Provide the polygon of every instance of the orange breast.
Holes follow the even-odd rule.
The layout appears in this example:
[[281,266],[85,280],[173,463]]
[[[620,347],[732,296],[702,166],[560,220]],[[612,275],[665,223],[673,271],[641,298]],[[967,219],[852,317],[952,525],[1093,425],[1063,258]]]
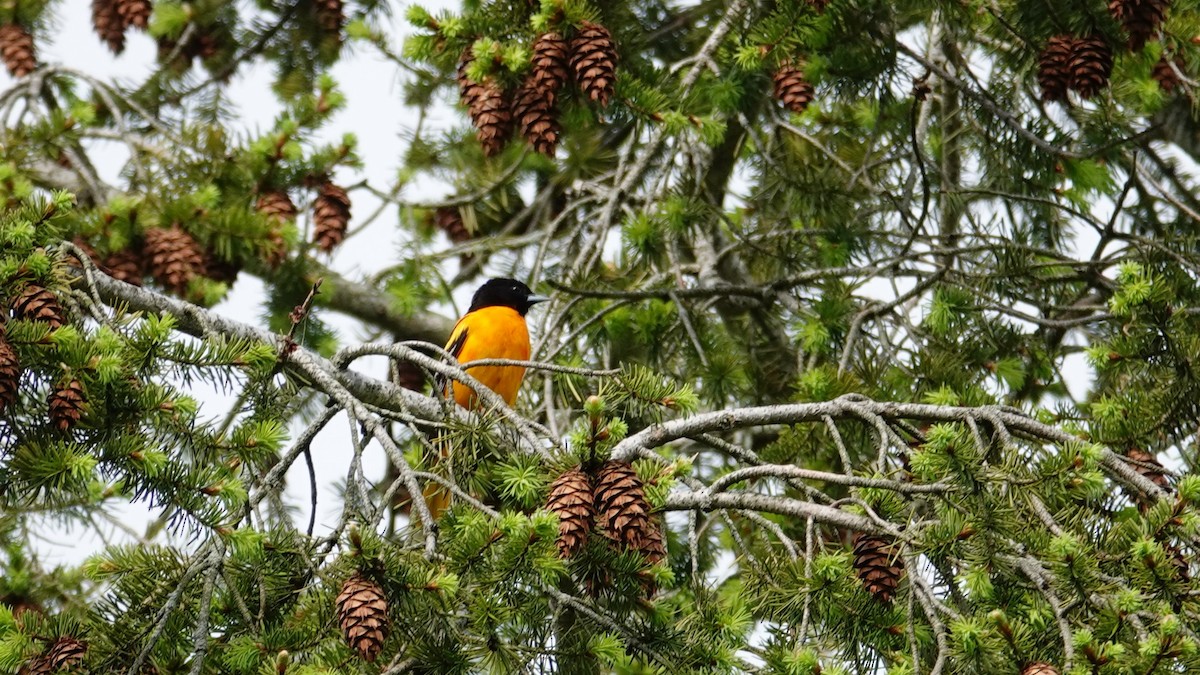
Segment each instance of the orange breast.
[[[524,317],[509,307],[487,307],[469,313],[460,320],[453,331],[449,344],[453,344],[461,332],[466,329],[467,335],[461,349],[456,356],[460,363],[492,358],[527,360],[530,356],[530,340]],[[525,371],[525,367],[511,366],[480,366],[467,369],[467,373],[498,394],[511,406],[515,402]],[[472,409],[478,405],[474,392],[464,384],[455,381],[453,385],[455,401],[461,406]]]

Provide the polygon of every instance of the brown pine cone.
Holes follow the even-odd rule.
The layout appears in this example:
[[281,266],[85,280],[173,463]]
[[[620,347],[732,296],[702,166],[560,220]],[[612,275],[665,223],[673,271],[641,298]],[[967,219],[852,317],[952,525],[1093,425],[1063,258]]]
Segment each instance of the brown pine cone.
[[116,7],[125,28],[134,27],[140,30],[146,30],[152,13],[152,0],[115,0]]
[[345,20],[343,0],[315,0],[316,23],[323,32],[338,34],[340,41],[340,32]]
[[774,91],[775,98],[782,102],[790,111],[798,114],[803,112],[809,105],[814,97],[814,87],[805,80],[803,72],[793,63],[785,61],[773,75]]
[[82,416],[86,398],[82,384],[78,379],[72,379],[63,386],[53,390],[48,397],[49,413],[51,424],[60,431],[64,432],[73,428]]
[[205,252],[192,236],[176,224],[167,229],[161,228],[151,228],[146,231],[144,237],[143,256],[150,274],[162,287],[179,295],[185,295],[192,280],[205,275]]
[[205,252],[205,275],[211,280],[231,286],[235,282],[242,267],[239,262],[223,258],[211,249]]
[[18,356],[15,350],[8,341],[2,326],[0,326],[0,414],[7,407],[15,402],[20,380],[21,370]]
[[1177,70],[1181,72],[1186,68],[1183,61],[1178,55],[1169,60],[1164,54],[1155,65],[1152,70],[1151,77],[1157,81],[1164,93],[1171,94],[1182,82]]
[[537,84],[536,79],[532,76],[525,80],[514,96],[513,113],[521,133],[537,152],[548,157],[554,158],[561,130],[554,105],[554,92]]
[[478,88],[474,104],[468,112],[477,131],[477,137],[482,147],[485,156],[490,157],[499,154],[511,136],[513,126],[512,114],[507,94],[494,80],[488,79]]
[[32,36],[23,26],[13,23],[0,26],[0,54],[10,74],[17,79],[23,77],[34,71],[37,66],[34,42]]
[[1052,665],[1044,662],[1033,662],[1024,667],[1021,672],[1021,675],[1060,675],[1060,671]]
[[313,203],[314,241],[321,250],[329,253],[344,240],[351,214],[351,202],[346,191],[342,188],[326,180],[321,184],[318,195]]
[[336,605],[339,623],[343,634],[349,646],[368,662],[374,662],[380,653],[389,633],[388,601],[381,587],[375,582],[365,577],[360,573],[356,573],[344,582],[336,601]]
[[1108,85],[1113,65],[1113,56],[1111,48],[1102,36],[1094,35],[1076,40],[1069,68],[1071,88],[1075,90],[1085,99],[1091,99]]
[[1171,489],[1169,480],[1164,467],[1153,454],[1136,447],[1131,447],[1126,450],[1125,456],[1137,463],[1131,464],[1133,469],[1167,492]]
[[268,189],[261,193],[256,202],[256,210],[269,218],[281,224],[294,221],[298,212],[295,205],[286,191],[279,189]]
[[895,545],[885,537],[857,532],[854,542],[854,566],[860,579],[868,591],[883,603],[890,603],[900,580],[904,573],[904,564]]
[[473,235],[466,226],[458,207],[440,207],[435,210],[433,216],[433,222],[435,226],[445,232],[450,240],[454,243],[461,243],[472,239]]
[[557,541],[560,556],[564,558],[573,556],[585,546],[595,515],[595,500],[590,478],[577,466],[558,476],[551,485],[545,508],[559,516],[559,535]]
[[617,461],[608,461],[598,470],[595,482],[595,527],[618,548],[636,550],[649,558],[661,550],[661,533],[655,532],[659,525],[651,518],[650,509],[645,497],[643,484],[630,464]]
[[113,278],[135,286],[142,286],[144,274],[142,267],[143,255],[135,246],[109,254],[101,263],[103,270]]
[[1128,48],[1133,51],[1140,51],[1148,41],[1152,39],[1165,19],[1165,14],[1169,4],[1169,0],[1110,0],[1108,7],[1110,14],[1120,23],[1129,36]]
[[570,43],[570,65],[580,89],[588,99],[599,104],[603,107],[607,105],[613,93],[617,55],[614,42],[608,29],[598,24],[585,21],[580,26],[575,36]]
[[95,31],[114,54],[121,54],[125,46],[125,24],[118,10],[118,0],[92,0],[92,23]]
[[14,318],[47,323],[51,331],[56,330],[66,323],[63,311],[54,293],[48,289],[36,284],[28,284],[22,292],[13,302],[11,306]]
[[1038,82],[1042,92],[1043,99],[1047,101],[1063,101],[1067,99],[1067,95],[1070,85],[1070,64],[1075,48],[1075,37],[1068,35],[1055,35],[1048,40],[1039,57]]
[[533,49],[532,66],[530,77],[534,85],[546,94],[553,106],[558,91],[568,79],[568,43],[559,33],[550,32],[542,35],[535,41]]
[[78,667],[82,665],[86,657],[87,647],[86,643],[75,638],[67,636],[63,636],[51,643],[41,654],[25,664],[18,671],[18,675],[49,675],[62,672],[79,672]]
[[484,92],[483,85],[470,79],[467,73],[468,68],[473,59],[469,49],[461,55],[456,73],[456,79],[459,85],[460,101],[473,117],[473,112],[478,104],[478,100],[482,97]]

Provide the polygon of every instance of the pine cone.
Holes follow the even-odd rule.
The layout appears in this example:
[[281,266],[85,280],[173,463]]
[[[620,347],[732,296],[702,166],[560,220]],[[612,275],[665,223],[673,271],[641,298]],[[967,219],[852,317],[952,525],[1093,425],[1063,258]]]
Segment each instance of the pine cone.
[[472,239],[474,235],[467,229],[458,207],[440,207],[434,211],[433,222],[436,227],[444,231],[453,243],[461,243]]
[[1185,66],[1181,58],[1177,56],[1170,60],[1167,59],[1166,55],[1163,55],[1155,65],[1152,70],[1151,77],[1157,81],[1164,93],[1171,94],[1182,82],[1176,70],[1183,71]]
[[564,558],[571,557],[581,550],[586,543],[588,534],[592,527],[595,514],[595,500],[591,483],[588,476],[577,466],[558,476],[551,485],[545,508],[559,516],[559,535],[557,541],[560,556]]
[[118,10],[118,0],[92,0],[92,24],[96,32],[114,54],[121,54],[125,46],[125,25],[123,19]]
[[1140,51],[1154,35],[1164,20],[1169,0],[1110,0],[1108,7],[1110,13],[1123,27],[1129,35],[1128,46],[1131,51]]
[[87,647],[86,643],[70,636],[63,636],[54,641],[39,655],[21,667],[17,675],[48,675],[55,673],[77,671],[86,657]]
[[549,97],[550,105],[554,105],[557,92],[568,79],[568,43],[559,33],[551,32],[542,35],[536,40],[533,49],[531,76],[533,84]]
[[1021,672],[1021,675],[1060,675],[1059,670],[1050,664],[1043,662],[1033,662],[1024,667]]
[[402,387],[414,391],[420,392],[424,390],[426,379],[425,371],[419,366],[409,361],[397,360],[394,361],[393,382]]
[[37,66],[34,43],[32,36],[23,26],[14,23],[0,26],[0,54],[10,74],[16,78],[21,78],[35,70]]
[[469,49],[460,56],[456,77],[459,86],[460,100],[461,104],[467,108],[472,117],[479,100],[483,96],[484,90],[483,85],[470,79],[467,73],[468,68],[473,59]]
[[345,20],[343,4],[343,0],[316,0],[315,4],[316,22],[319,28],[326,33],[336,33],[340,42],[340,32]]
[[152,228],[146,231],[143,252],[150,275],[164,288],[177,294],[184,296],[192,279],[205,275],[205,252],[192,236],[175,223],[170,229]]
[[602,107],[607,105],[613,93],[617,56],[614,43],[609,30],[598,24],[584,21],[580,26],[575,36],[570,43],[570,65],[580,89],[589,100],[599,103]]
[[477,131],[477,137],[482,147],[485,156],[490,157],[499,153],[511,136],[513,120],[507,94],[494,80],[488,79],[476,91],[475,103],[468,112]]
[[1125,456],[1139,464],[1132,464],[1132,468],[1140,474],[1145,477],[1164,490],[1170,490],[1170,484],[1164,467],[1153,454],[1136,447],[1132,447],[1126,450]]
[[19,296],[12,302],[12,310],[14,318],[47,323],[51,331],[56,330],[66,323],[62,309],[54,293],[48,289],[36,284],[28,284]]
[[1048,40],[1039,57],[1039,65],[1037,77],[1042,93],[1043,99],[1047,101],[1061,101],[1066,100],[1070,82],[1070,66],[1075,47],[1075,38],[1068,35],[1057,35]]
[[890,603],[904,571],[903,561],[893,543],[881,536],[862,533],[857,533],[854,542],[854,566],[860,579],[866,588],[881,602]]
[[286,191],[279,189],[268,189],[261,193],[256,202],[256,210],[271,219],[281,224],[287,223],[295,220],[297,215],[297,208]]
[[205,275],[211,280],[232,286],[241,270],[241,265],[238,261],[222,258],[216,252],[209,250],[205,252]]
[[557,112],[554,107],[554,92],[537,84],[534,77],[530,76],[517,91],[514,98],[513,112],[522,135],[533,147],[535,151],[548,157],[554,158],[561,129],[557,119]]
[[1090,99],[1107,86],[1113,65],[1113,56],[1111,48],[1102,36],[1094,35],[1076,40],[1069,67],[1071,88],[1076,90],[1085,99]]
[[791,62],[786,62],[773,74],[774,90],[774,95],[779,100],[791,111],[798,114],[803,112],[809,105],[814,97],[814,87],[804,79],[803,72]]
[[347,193],[344,189],[326,180],[320,186],[318,195],[313,204],[314,232],[314,240],[318,247],[326,252],[330,252],[344,240],[349,224],[351,203]]
[[135,286],[142,286],[144,274],[142,267],[143,254],[133,247],[111,253],[102,261],[101,266],[108,275],[116,279]]
[[818,13],[823,13],[832,0],[807,0],[808,4]]
[[344,583],[336,601],[339,622],[344,636],[349,646],[368,662],[374,662],[382,650],[383,644],[389,633],[388,603],[382,588],[376,583],[357,572]]
[[86,398],[82,384],[78,379],[72,379],[63,386],[52,391],[48,398],[50,420],[53,426],[64,432],[70,430],[81,419]]
[[115,5],[125,28],[134,27],[143,30],[147,29],[152,10],[152,0],[115,0]]
[[7,407],[14,403],[18,389],[21,373],[21,369],[17,353],[8,341],[1,326],[0,328],[0,414]]
[[655,532],[658,526],[651,517],[642,482],[637,476],[631,465],[617,461],[608,461],[597,472],[595,483],[595,513],[596,528],[613,543],[624,549],[636,550],[649,558],[661,552],[661,533]]

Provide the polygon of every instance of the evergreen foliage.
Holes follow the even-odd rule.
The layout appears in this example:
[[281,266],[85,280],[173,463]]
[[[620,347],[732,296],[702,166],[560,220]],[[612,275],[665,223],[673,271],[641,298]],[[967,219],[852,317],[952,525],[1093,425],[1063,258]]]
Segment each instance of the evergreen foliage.
[[[90,9],[97,38],[116,54],[136,40],[155,40],[158,56],[140,81],[103,81],[81,64],[45,63],[41,51],[69,3],[0,1],[0,59],[13,77],[0,82],[0,587],[0,672],[305,674],[373,672],[1152,673],[1200,671],[1200,237],[1199,3],[1194,0],[679,2],[660,0],[467,0],[449,11],[371,1],[95,0]],[[433,383],[470,377],[440,352],[459,302],[487,276],[517,276],[554,299],[529,313],[534,357],[515,410],[483,392],[481,410],[459,410]],[[405,153],[382,181],[364,170],[356,148],[393,128],[333,129],[348,97],[330,72],[364,54],[395,67],[405,84],[381,119],[414,112]],[[285,483],[310,476],[316,450],[346,471],[332,525],[285,497]],[[264,130],[239,127],[229,82],[263,67],[283,112]],[[51,567],[38,555],[45,532],[89,530],[119,535],[86,559]],[[263,282],[262,317],[230,316],[214,308],[249,276]],[[364,271],[343,255],[359,236],[400,245]],[[422,495],[435,482],[455,499],[435,524]],[[115,146],[126,154],[115,181],[94,167]],[[328,323],[334,312],[355,320],[359,333],[339,336]],[[152,514],[144,533],[121,521],[130,508]],[[349,447],[329,441],[338,421],[349,421]],[[198,382],[227,397],[223,406],[194,394]],[[385,458],[387,473],[370,476],[363,457]],[[436,181],[448,197],[419,198]],[[450,126],[423,122],[453,109]]]

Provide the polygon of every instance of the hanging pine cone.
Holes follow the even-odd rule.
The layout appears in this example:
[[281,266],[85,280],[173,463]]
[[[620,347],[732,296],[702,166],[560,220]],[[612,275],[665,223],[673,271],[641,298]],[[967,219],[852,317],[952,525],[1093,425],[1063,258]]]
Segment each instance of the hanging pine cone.
[[471,80],[467,73],[468,68],[473,60],[469,49],[461,55],[456,72],[456,79],[459,86],[460,100],[461,104],[470,111],[474,111],[478,101],[483,95],[483,85]]
[[643,484],[630,464],[617,461],[608,461],[598,470],[595,482],[595,516],[596,528],[618,548],[636,550],[649,558],[661,550],[661,533],[656,532],[658,526],[651,517],[650,509],[645,497]]
[[814,97],[814,87],[805,80],[803,72],[793,63],[785,61],[773,75],[774,89],[774,97],[780,101],[791,111],[798,114],[803,112],[809,105]]
[[1047,101],[1061,101],[1066,100],[1070,82],[1070,66],[1075,47],[1075,37],[1067,35],[1057,35],[1048,40],[1039,57],[1039,65],[1037,77],[1042,93],[1043,99]]
[[1110,14],[1120,23],[1129,36],[1128,44],[1129,50],[1140,51],[1149,40],[1153,38],[1159,27],[1163,23],[1169,0],[1110,0],[1108,7]]
[[454,243],[460,243],[470,240],[473,236],[466,226],[458,207],[439,207],[434,211],[433,222],[435,226],[445,232],[450,240]]
[[529,76],[514,95],[513,111],[522,136],[531,144],[535,151],[548,157],[554,157],[561,130],[554,105],[554,91],[537,86],[533,76]]
[[570,43],[570,65],[580,89],[589,100],[599,103],[602,107],[606,107],[613,92],[617,56],[614,42],[608,29],[598,24],[585,21],[580,26],[575,36]]
[[224,258],[211,250],[205,252],[205,276],[214,281],[231,286],[236,280],[241,270],[241,264],[236,261]]
[[1126,450],[1125,456],[1137,463],[1132,464],[1132,468],[1140,474],[1145,477],[1164,490],[1170,490],[1170,484],[1164,467],[1153,454],[1136,447],[1131,447]]
[[19,296],[12,303],[12,311],[15,318],[46,323],[52,331],[56,330],[66,323],[62,309],[54,293],[48,289],[36,284],[28,284]]
[[320,186],[318,195],[313,203],[314,241],[319,248],[326,252],[330,252],[344,240],[347,230],[350,217],[351,203],[346,190],[326,180]]
[[49,675],[54,673],[78,671],[78,667],[82,665],[86,656],[87,648],[86,643],[75,638],[67,636],[63,636],[54,641],[39,655],[21,667],[17,675]]
[[551,485],[545,508],[559,516],[559,533],[557,544],[560,556],[564,558],[573,556],[584,547],[595,516],[595,501],[592,487],[588,476],[577,466],[558,476]]
[[48,398],[49,414],[52,425],[60,431],[67,431],[74,427],[81,417],[86,399],[82,384],[78,379],[72,379],[64,385],[51,391]]
[[3,413],[4,409],[13,404],[16,399],[21,373],[21,369],[18,356],[15,350],[8,341],[2,325],[0,327],[0,413]]
[[95,31],[114,54],[121,54],[125,46],[125,24],[118,10],[118,0],[92,0],[92,23]]
[[533,48],[532,67],[530,76],[534,85],[542,91],[547,93],[552,106],[558,91],[566,81],[568,76],[568,43],[559,33],[551,32],[542,35],[536,40]]
[[409,361],[399,360],[394,361],[393,378],[393,382],[399,386],[413,391],[420,392],[424,390],[426,379],[425,371],[419,366]]
[[1111,48],[1102,36],[1094,35],[1076,40],[1069,67],[1071,88],[1075,90],[1085,99],[1090,99],[1104,89],[1108,84],[1113,65],[1113,56]]
[[378,584],[356,572],[344,583],[336,601],[339,622],[344,636],[349,646],[368,662],[374,662],[382,650],[383,644],[389,633],[388,603],[382,588]]
[[35,70],[37,66],[34,42],[31,34],[22,26],[18,24],[7,24],[0,26],[0,54],[10,74],[16,78],[21,78]]
[[1157,82],[1164,93],[1171,94],[1182,82],[1177,70],[1183,72],[1184,64],[1181,58],[1177,56],[1170,60],[1164,54],[1155,65],[1152,70],[1151,76]]
[[134,27],[140,30],[147,30],[152,10],[152,0],[115,0],[115,6],[125,28]]
[[469,111],[472,121],[477,130],[477,137],[482,147],[485,156],[490,157],[499,153],[511,136],[513,124],[512,115],[507,94],[494,80],[488,79],[476,91],[478,95]]
[[326,33],[337,34],[340,41],[340,32],[345,20],[343,2],[342,0],[316,0],[315,5],[316,22],[319,28]]
[[142,267],[143,254],[135,248],[131,247],[113,253],[102,260],[101,266],[106,273],[113,278],[135,286],[142,286],[144,274]]
[[143,255],[150,274],[158,283],[166,289],[180,295],[185,294],[192,280],[205,275],[205,252],[192,236],[177,224],[168,229],[160,228],[152,228],[146,231],[143,249]]
[[1033,662],[1024,667],[1021,672],[1021,675],[1060,675],[1059,670],[1054,666],[1044,662]]
[[297,208],[286,191],[279,189],[268,189],[261,193],[256,202],[256,210],[279,224],[284,224],[294,221],[297,215]]
[[854,542],[854,566],[860,579],[868,591],[881,601],[887,603],[891,601],[904,571],[903,563],[894,544],[882,536],[862,533],[857,533]]

